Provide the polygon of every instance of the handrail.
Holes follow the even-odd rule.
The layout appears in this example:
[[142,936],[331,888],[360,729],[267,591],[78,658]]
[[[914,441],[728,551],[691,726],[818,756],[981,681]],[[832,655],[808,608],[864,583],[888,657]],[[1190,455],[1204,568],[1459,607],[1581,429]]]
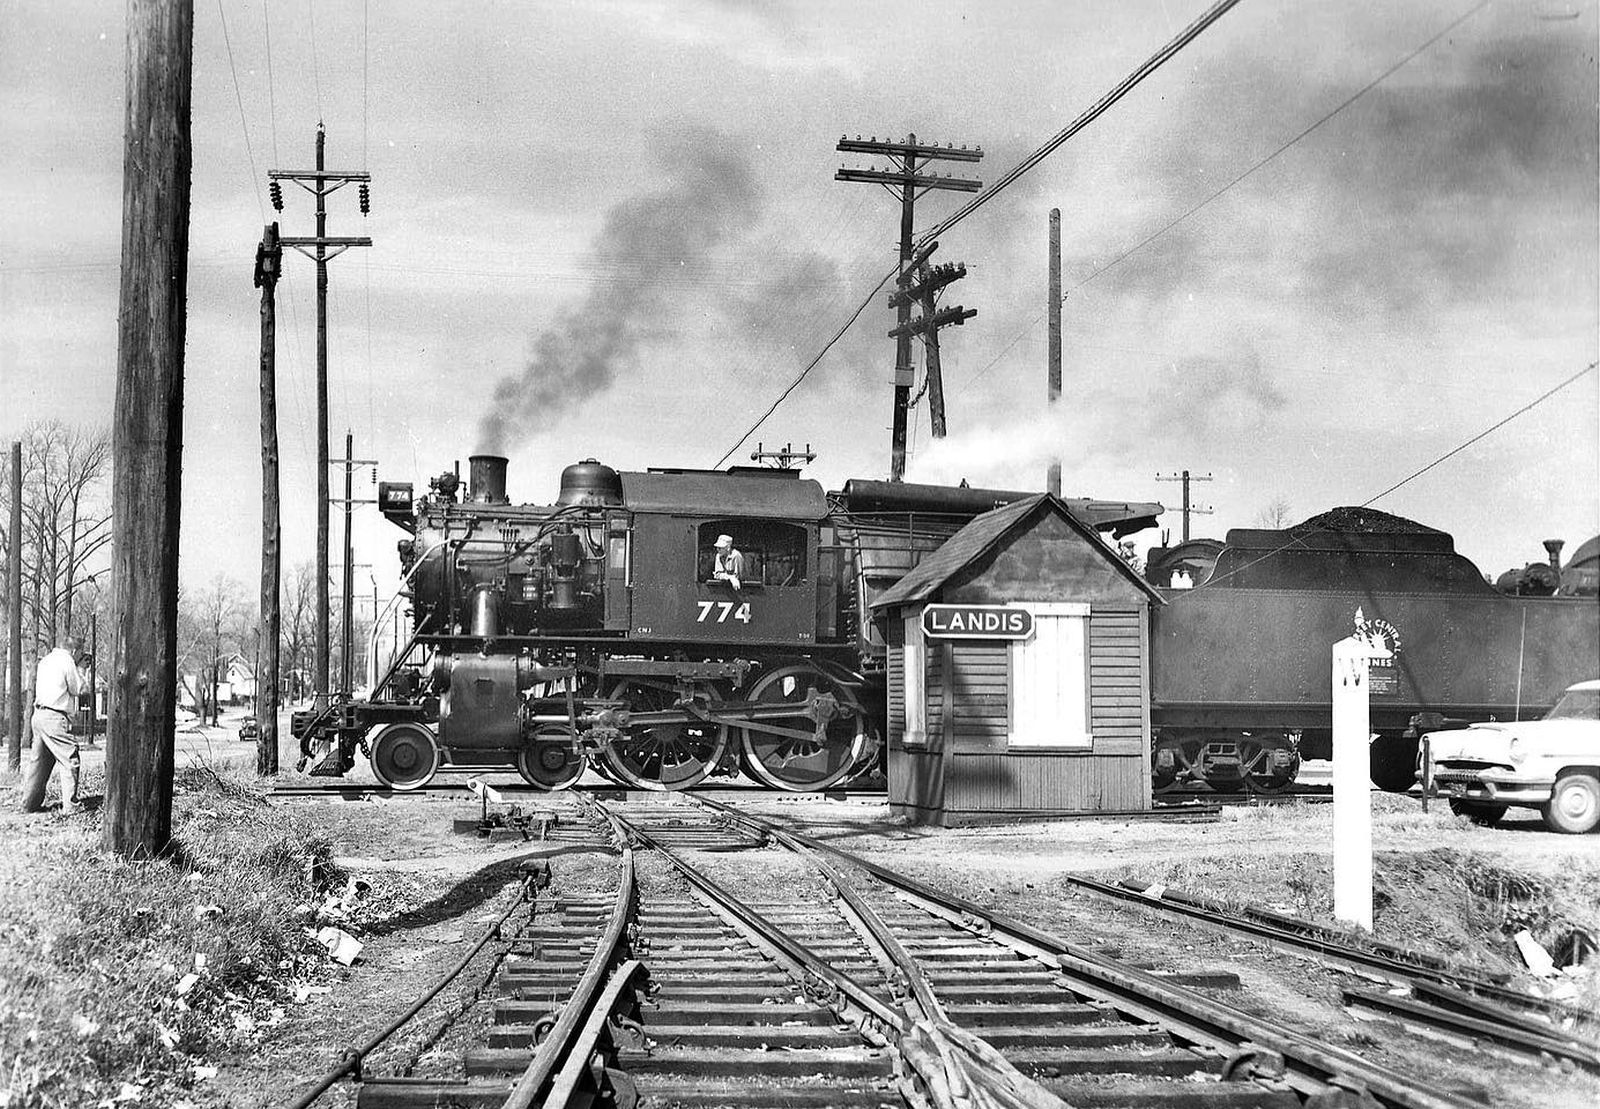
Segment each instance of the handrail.
[[503,1104],[503,1109],[531,1109],[535,1099],[549,1085],[558,1064],[564,1063],[596,1003],[605,979],[605,974],[624,938],[635,892],[634,851],[620,822],[604,808],[585,798],[583,803],[593,806],[609,823],[620,846],[619,887],[607,926],[595,948],[585,972],[560,1012],[557,1021],[545,1039],[539,1044],[531,1061]]
[[[396,590],[380,615],[375,616],[369,634],[367,657],[369,700],[376,695],[378,684],[376,654],[376,647],[379,631],[402,596],[406,595],[405,591],[428,557],[450,541],[442,540],[427,548],[414,562],[411,568],[402,580],[400,589]],[[408,653],[416,640],[415,632],[404,654]]]

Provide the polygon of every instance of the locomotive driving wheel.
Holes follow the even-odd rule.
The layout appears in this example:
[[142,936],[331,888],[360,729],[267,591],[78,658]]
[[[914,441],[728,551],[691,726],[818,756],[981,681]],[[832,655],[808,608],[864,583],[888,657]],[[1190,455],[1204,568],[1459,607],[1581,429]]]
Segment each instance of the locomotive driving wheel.
[[419,723],[402,722],[388,725],[377,734],[370,744],[370,764],[375,776],[381,784],[398,791],[409,791],[422,788],[433,778],[441,760],[440,748],[431,729]]
[[[696,721],[690,722],[632,726],[603,749],[605,771],[620,782],[639,788],[661,791],[688,789],[697,784],[718,766],[728,746],[728,727]],[[610,698],[624,702],[632,712],[672,710],[678,698],[673,690],[639,681],[622,681],[612,690]]]
[[578,780],[587,768],[587,758],[575,745],[570,732],[564,726],[548,724],[540,727],[517,753],[517,770],[524,780],[538,789],[553,791],[565,789]]
[[853,694],[845,685],[811,664],[799,663],[771,671],[753,683],[743,699],[760,702],[779,702],[794,705],[795,715],[750,722],[753,726],[738,728],[745,770],[753,777],[776,788],[797,792],[826,790],[851,775],[870,738],[866,716]]

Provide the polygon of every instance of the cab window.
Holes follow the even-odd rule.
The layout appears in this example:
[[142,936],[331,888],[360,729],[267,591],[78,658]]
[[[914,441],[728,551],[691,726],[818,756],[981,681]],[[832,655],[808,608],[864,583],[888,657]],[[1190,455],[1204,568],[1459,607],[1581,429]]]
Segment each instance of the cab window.
[[743,584],[764,587],[780,587],[798,585],[806,578],[806,530],[803,526],[773,521],[725,520],[704,522],[697,529],[697,572],[700,581],[712,580],[715,563],[715,544],[719,535],[728,534],[743,560]]

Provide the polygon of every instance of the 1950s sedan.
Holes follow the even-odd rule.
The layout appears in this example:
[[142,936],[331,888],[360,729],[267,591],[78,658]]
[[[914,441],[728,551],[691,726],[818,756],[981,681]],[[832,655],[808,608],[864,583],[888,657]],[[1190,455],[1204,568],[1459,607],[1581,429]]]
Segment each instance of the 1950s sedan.
[[1487,826],[1496,823],[1511,806],[1539,808],[1548,829],[1580,835],[1600,826],[1600,680],[1588,680],[1570,686],[1542,720],[1475,723],[1463,729],[1431,732],[1425,737],[1431,761],[1431,779],[1438,795],[1449,798],[1452,810]]

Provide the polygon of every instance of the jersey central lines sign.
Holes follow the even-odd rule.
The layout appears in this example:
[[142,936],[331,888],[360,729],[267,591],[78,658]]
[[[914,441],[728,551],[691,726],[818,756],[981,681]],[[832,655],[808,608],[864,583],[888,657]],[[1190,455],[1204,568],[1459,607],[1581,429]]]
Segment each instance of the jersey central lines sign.
[[935,604],[925,607],[922,616],[922,627],[925,635],[931,638],[1026,639],[1032,634],[1034,626],[1033,614],[1023,609],[988,605],[956,605]]

